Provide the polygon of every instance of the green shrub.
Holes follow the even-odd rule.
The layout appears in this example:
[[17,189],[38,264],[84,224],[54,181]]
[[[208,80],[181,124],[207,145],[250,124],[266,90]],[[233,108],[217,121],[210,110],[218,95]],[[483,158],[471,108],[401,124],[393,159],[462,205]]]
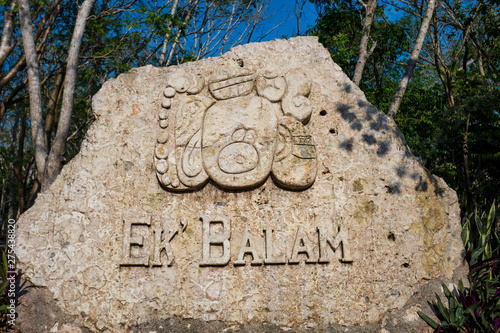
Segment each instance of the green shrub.
[[500,333],[500,237],[495,231],[495,201],[488,214],[469,216],[463,226],[462,237],[466,251],[466,259],[469,265],[469,272],[468,276],[469,288],[465,288],[461,280],[457,289],[453,293],[443,284],[444,293],[448,301],[448,307],[444,306],[439,296],[436,295],[437,301],[433,302],[434,310],[441,323],[436,322],[422,312],[417,312],[437,333],[468,332],[491,332]]

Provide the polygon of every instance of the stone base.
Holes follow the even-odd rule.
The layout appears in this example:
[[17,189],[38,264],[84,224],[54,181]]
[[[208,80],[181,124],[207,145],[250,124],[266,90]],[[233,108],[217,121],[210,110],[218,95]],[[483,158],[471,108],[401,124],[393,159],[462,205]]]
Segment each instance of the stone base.
[[[467,270],[466,265],[456,269],[452,281],[448,279],[432,281],[422,286],[412,295],[407,303],[402,308],[389,311],[380,321],[366,325],[350,327],[336,324],[324,324],[320,321],[312,319],[306,322],[296,323],[290,326],[283,326],[272,323],[251,321],[243,324],[233,322],[211,321],[205,321],[197,319],[188,319],[177,317],[145,323],[125,329],[126,332],[143,333],[159,332],[172,333],[211,333],[230,332],[303,333],[319,332],[338,333],[348,332],[353,333],[370,333],[374,332],[385,333],[432,333],[433,329],[429,326],[418,316],[417,311],[422,311],[437,321],[430,304],[435,300],[436,293],[445,300],[442,288],[442,283],[450,284],[466,280]],[[38,333],[42,332],[59,333],[86,333],[92,331],[84,327],[80,328],[75,322],[75,318],[61,310],[45,288],[34,287],[30,285],[24,288],[19,299],[20,303],[17,309],[19,314],[16,325],[23,333]],[[81,313],[82,318],[86,313]],[[110,332],[108,329],[102,332]]]

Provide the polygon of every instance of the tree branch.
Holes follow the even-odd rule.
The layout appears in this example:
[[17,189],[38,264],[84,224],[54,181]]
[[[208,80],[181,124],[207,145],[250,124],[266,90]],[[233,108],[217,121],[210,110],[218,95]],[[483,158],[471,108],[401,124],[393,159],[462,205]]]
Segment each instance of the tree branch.
[[404,74],[401,80],[397,90],[391,103],[388,114],[390,117],[394,118],[400,106],[403,96],[405,92],[410,79],[412,75],[425,39],[436,5],[436,0],[429,0],[428,3],[426,12],[423,20],[409,60]]

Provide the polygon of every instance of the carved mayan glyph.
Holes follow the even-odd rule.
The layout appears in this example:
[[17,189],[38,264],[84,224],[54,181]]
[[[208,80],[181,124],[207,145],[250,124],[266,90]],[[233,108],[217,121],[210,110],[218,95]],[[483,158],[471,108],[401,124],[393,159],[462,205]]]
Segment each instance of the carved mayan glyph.
[[168,76],[168,83],[163,93],[162,108],[159,114],[159,131],[155,152],[155,164],[158,180],[165,189],[172,191],[188,191],[203,187],[210,179],[224,189],[250,189],[262,184],[270,174],[279,185],[288,189],[304,189],[310,187],[315,181],[317,169],[316,147],[306,126],[311,118],[312,108],[309,98],[312,82],[302,69],[294,69],[284,73],[266,71],[255,73],[229,60],[225,67],[217,71],[206,81],[203,75],[179,69]]

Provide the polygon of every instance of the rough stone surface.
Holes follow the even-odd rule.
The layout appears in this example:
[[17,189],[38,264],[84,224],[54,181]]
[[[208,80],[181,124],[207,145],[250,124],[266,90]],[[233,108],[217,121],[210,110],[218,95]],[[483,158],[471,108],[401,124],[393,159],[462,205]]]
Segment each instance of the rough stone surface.
[[462,267],[459,208],[456,194],[440,179],[429,174],[411,154],[394,122],[367,102],[363,93],[348,79],[315,38],[302,37],[236,47],[222,56],[167,68],[146,67],[135,69],[105,83],[92,102],[97,119],[89,130],[78,155],[64,169],[55,182],[18,221],[17,255],[25,277],[31,285],[20,299],[18,324],[27,332],[151,332],[311,332],[425,332],[426,324],[415,315],[418,310],[430,313],[428,303],[440,289],[441,282],[454,283]]

